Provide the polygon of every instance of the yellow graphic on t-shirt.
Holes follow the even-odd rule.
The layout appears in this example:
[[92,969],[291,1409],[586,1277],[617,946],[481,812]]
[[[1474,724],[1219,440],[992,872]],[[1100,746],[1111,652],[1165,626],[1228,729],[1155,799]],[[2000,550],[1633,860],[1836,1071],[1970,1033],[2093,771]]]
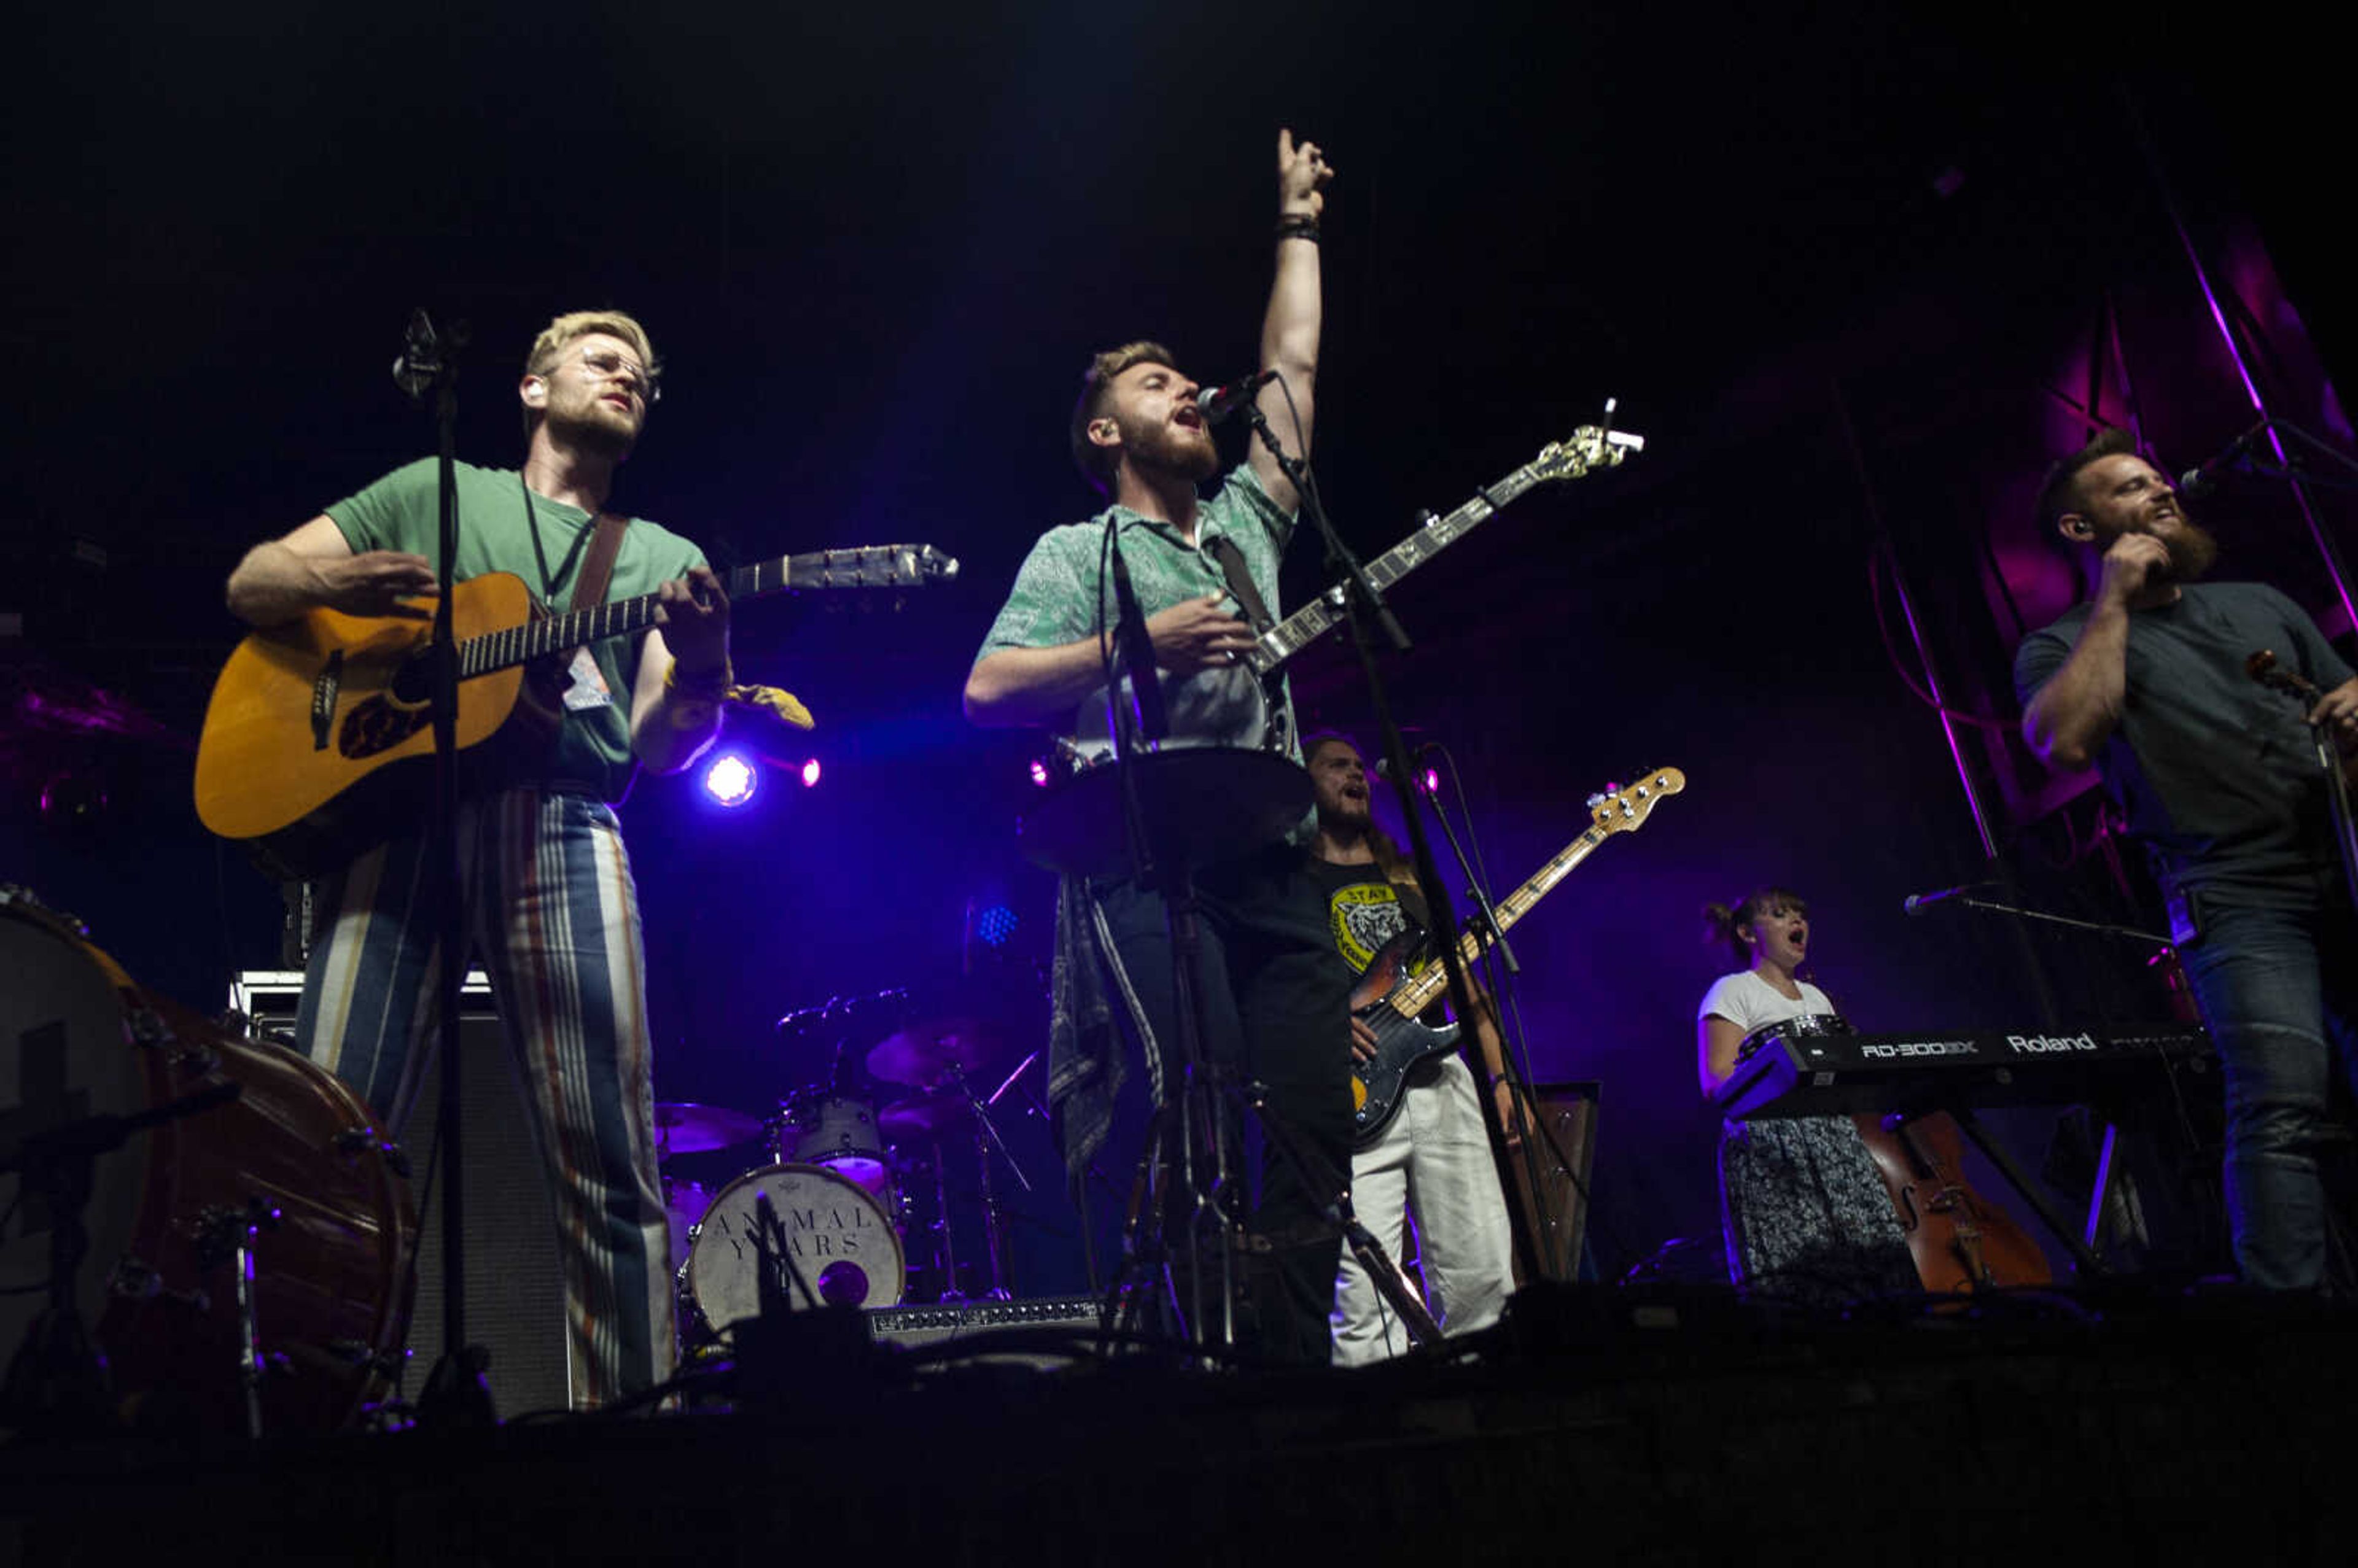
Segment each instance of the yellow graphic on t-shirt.
[[1330,929],[1337,947],[1355,971],[1365,971],[1378,951],[1389,941],[1408,928],[1409,921],[1400,903],[1397,892],[1387,881],[1355,883],[1336,891],[1330,901]]

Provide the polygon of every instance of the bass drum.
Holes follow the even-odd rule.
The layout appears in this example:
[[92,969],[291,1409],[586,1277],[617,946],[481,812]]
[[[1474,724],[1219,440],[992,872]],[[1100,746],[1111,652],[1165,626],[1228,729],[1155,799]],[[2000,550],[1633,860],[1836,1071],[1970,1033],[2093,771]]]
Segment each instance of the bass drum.
[[[292,1050],[235,1035],[167,999],[145,991],[68,922],[10,889],[0,893],[0,1148],[99,1117],[131,1117],[227,1084],[241,1091],[234,1100],[135,1132],[121,1147],[96,1156],[81,1221],[87,1245],[74,1275],[74,1301],[107,1365],[124,1417],[143,1428],[246,1430],[234,1251],[251,1213],[264,1223],[253,1242],[254,1320],[264,1368],[260,1403],[264,1432],[323,1432],[352,1425],[368,1402],[385,1397],[400,1366],[410,1301],[416,1221],[406,1184],[366,1108],[342,1083]],[[53,1239],[68,1216],[53,1211],[49,1184],[11,1171],[0,1176],[0,1355],[13,1354],[49,1302]]]
[[[684,1276],[689,1303],[708,1331],[716,1334],[761,1313],[758,1199],[766,1195],[783,1234],[785,1249],[802,1280],[824,1305],[877,1309],[899,1304],[906,1283],[902,1241],[883,1206],[863,1188],[830,1169],[787,1162],[750,1172],[718,1193],[696,1230]],[[796,1311],[809,1305],[798,1289],[788,1284],[786,1301]]]

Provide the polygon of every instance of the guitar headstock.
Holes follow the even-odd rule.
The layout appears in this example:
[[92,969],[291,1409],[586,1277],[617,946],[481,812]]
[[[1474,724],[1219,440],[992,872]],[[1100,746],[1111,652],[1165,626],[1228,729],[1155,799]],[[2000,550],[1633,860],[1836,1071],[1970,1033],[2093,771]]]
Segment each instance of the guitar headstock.
[[1685,782],[1682,771],[1668,767],[1650,771],[1627,786],[1590,798],[1595,827],[1605,833],[1634,830],[1643,823],[1660,799],[1682,792]]
[[959,562],[929,545],[884,545],[838,548],[795,555],[787,558],[786,586],[789,590],[839,589],[893,589],[925,586],[955,579]]
[[1583,425],[1563,441],[1550,443],[1529,466],[1534,480],[1552,481],[1580,478],[1598,468],[1619,467],[1628,454],[1644,449],[1644,438],[1633,434]]

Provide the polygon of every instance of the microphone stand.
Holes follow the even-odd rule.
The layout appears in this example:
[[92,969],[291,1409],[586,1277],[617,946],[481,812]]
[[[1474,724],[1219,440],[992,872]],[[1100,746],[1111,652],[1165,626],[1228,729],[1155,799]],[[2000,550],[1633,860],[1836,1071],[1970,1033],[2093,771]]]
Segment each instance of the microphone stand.
[[[1272,432],[1258,403],[1245,406],[1253,432],[1294,487],[1301,507],[1325,541],[1329,568],[1339,570],[1345,580],[1345,613],[1410,837],[1416,877],[1434,924],[1454,1011],[1462,1021],[1477,1017],[1460,947],[1460,932],[1410,788],[1410,763],[1404,741],[1392,714],[1367,622],[1372,618],[1396,654],[1411,652],[1411,640],[1326,515],[1307,463],[1289,454]],[[1527,1280],[1540,1279],[1538,1253],[1530,1217],[1509,1206],[1510,1229],[1515,1253]],[[1492,1095],[1477,1095],[1494,1162],[1504,1171],[1509,1158],[1504,1127]]]
[[[2226,453],[2234,459],[2225,471],[2244,471],[2262,478],[2283,479],[2292,490],[2312,539],[2325,565],[2338,600],[2358,631],[2358,600],[2353,600],[2350,575],[2330,532],[2323,526],[2306,491],[2310,484],[2344,492],[2358,492],[2358,460],[2294,422],[2273,415],[2266,415],[2231,444]],[[2351,471],[2351,477],[2326,480],[2300,469],[2282,440],[2286,434]],[[2272,465],[2252,456],[2249,449],[2264,432],[2279,461]]]
[[459,763],[456,733],[459,676],[453,618],[455,566],[460,531],[456,479],[457,356],[467,340],[462,328],[439,341],[421,308],[411,314],[404,356],[395,363],[395,381],[416,402],[430,394],[438,440],[439,548],[438,601],[429,642],[434,806],[428,835],[428,860],[440,955],[436,1003],[440,1071],[437,1131],[442,1159],[443,1350],[418,1399],[417,1416],[421,1428],[469,1429],[495,1425],[498,1418],[487,1381],[488,1350],[467,1340],[460,1008],[466,957],[467,922],[459,854]]

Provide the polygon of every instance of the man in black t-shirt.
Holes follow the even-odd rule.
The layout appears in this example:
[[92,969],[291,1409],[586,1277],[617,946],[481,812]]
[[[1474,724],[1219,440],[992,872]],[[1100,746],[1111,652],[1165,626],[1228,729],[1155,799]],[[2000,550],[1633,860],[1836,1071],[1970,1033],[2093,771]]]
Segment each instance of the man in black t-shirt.
[[[2358,931],[2332,830],[2329,780],[2316,761],[2315,732],[2330,735],[2345,757],[2358,751],[2358,680],[2306,614],[2283,594],[2259,584],[2197,582],[2216,553],[2211,538],[2186,515],[2167,479],[2137,453],[2125,432],[2108,431],[2056,467],[2040,492],[2039,523],[2075,555],[2089,599],[2020,644],[2015,672],[2026,740],[2052,767],[2097,767],[2134,836],[2146,846],[2168,904],[2178,953],[2224,1065],[2228,1110],[2226,1184],[2238,1267],[2246,1281],[2272,1289],[2315,1290],[2324,1282],[2326,1203],[2317,1152],[2331,1133],[2326,1098],[2334,1074],[2358,1088]],[[2306,705],[2264,687],[2246,674],[2245,659],[2264,650],[2321,690]]]
[[[1412,1071],[1400,1105],[1375,1141],[1352,1157],[1353,1206],[1390,1258],[1400,1256],[1406,1217],[1414,1217],[1427,1304],[1447,1334],[1464,1334],[1496,1323],[1512,1289],[1509,1219],[1470,1068],[1453,1052]],[[1326,734],[1310,740],[1305,750],[1319,820],[1306,871],[1325,892],[1331,935],[1354,974],[1364,971],[1379,949],[1402,933],[1430,929],[1424,903],[1395,846],[1371,821],[1365,764],[1347,738]],[[1340,1365],[1364,1364],[1399,1354],[1410,1345],[1405,1329],[1383,1303],[1357,1260],[1347,1250],[1342,1259],[1333,1318],[1334,1358]],[[1515,1134],[1520,1125],[1513,1087],[1504,1077],[1499,1039],[1486,1008],[1475,1032],[1504,1124]],[[1353,1050],[1364,1059],[1378,1038],[1364,1021],[1353,1018]]]

